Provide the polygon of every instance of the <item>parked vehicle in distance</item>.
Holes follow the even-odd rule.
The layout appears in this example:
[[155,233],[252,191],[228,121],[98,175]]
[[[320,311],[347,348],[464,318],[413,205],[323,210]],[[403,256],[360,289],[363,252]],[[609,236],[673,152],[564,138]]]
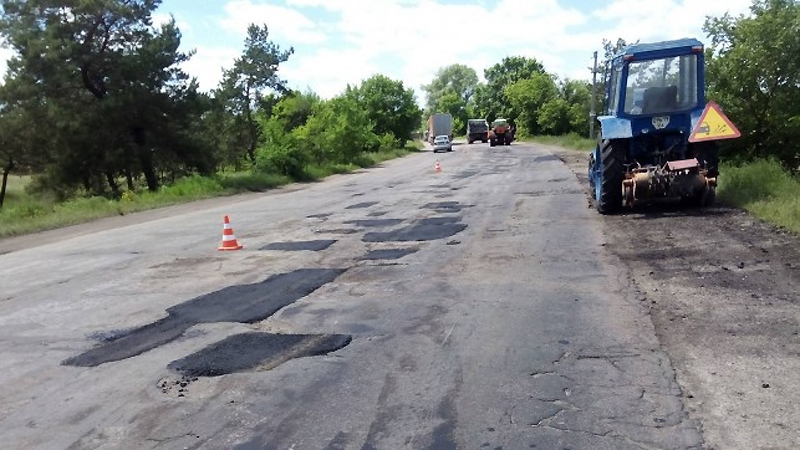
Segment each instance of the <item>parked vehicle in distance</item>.
[[484,119],[468,119],[467,128],[467,140],[469,145],[476,141],[481,141],[486,144],[488,141],[489,126],[487,121]]
[[497,145],[510,145],[514,138],[511,127],[507,120],[503,118],[498,118],[493,123],[489,135],[490,146],[493,147]]
[[435,137],[443,135],[447,136],[449,141],[453,141],[453,116],[448,113],[437,113],[429,117],[428,122],[428,140],[433,145]]
[[447,135],[439,135],[434,138],[433,149],[434,153],[441,151],[448,151],[448,152],[452,151],[452,143]]

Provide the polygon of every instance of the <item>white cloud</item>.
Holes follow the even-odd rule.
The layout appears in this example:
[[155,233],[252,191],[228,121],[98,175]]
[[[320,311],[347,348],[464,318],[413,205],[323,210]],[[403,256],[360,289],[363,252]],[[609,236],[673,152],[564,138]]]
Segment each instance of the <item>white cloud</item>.
[[6,47],[0,46],[0,84],[2,84],[6,73],[8,61],[15,55],[15,51]]
[[284,0],[281,7],[271,0],[231,0],[224,6],[224,17],[219,20],[220,32],[235,35],[238,40],[233,48],[213,46],[201,47],[186,68],[199,78],[204,88],[214,87],[220,78],[220,66],[229,67],[240,52],[247,25],[267,23],[271,40],[285,48],[293,45],[297,50],[280,68],[280,76],[296,89],[311,89],[324,97],[331,97],[341,92],[347,84],[356,84],[378,72],[403,81],[406,86],[414,89],[421,101],[421,86],[430,82],[438,69],[449,64],[460,63],[473,67],[481,78],[484,69],[511,55],[534,57],[562,78],[589,79],[592,51],[601,50],[602,38],[650,41],[688,37],[704,38],[702,26],[706,16],[747,13],[752,0],[649,0],[645,6],[640,0],[613,0],[599,5],[592,11],[566,7],[560,0],[501,0],[492,8],[484,2],[445,4],[432,0]]
[[[168,23],[174,16],[170,14],[162,13],[155,13],[151,16],[154,27],[159,27]],[[176,17],[176,24],[179,30],[184,33],[192,29],[190,25],[187,21],[178,19]]]
[[352,85],[358,84],[364,79],[381,72],[378,66],[361,57],[359,49],[342,50],[332,49],[321,49],[311,54],[300,57],[292,56],[288,61],[280,66],[279,76],[288,81],[291,87],[303,91],[310,89],[326,99],[337,95],[342,92],[348,83]]
[[604,7],[594,11],[593,16],[600,20],[613,21],[605,34],[611,39],[622,37],[630,42],[638,40],[643,42],[691,37],[705,41],[705,35],[702,28],[707,16],[721,16],[727,12],[736,15],[748,13],[751,0],[705,0],[701,2],[694,0],[649,0],[646,8],[642,8],[641,2],[637,0],[616,0]]
[[267,23],[271,40],[279,42],[318,44],[325,42],[327,38],[326,34],[320,31],[318,25],[297,10],[269,4],[255,4],[249,0],[235,0],[226,4],[225,9],[227,16],[222,22],[223,28],[244,37],[248,26],[252,23],[259,25]]
[[[585,24],[587,17],[579,11],[562,7],[556,0],[502,0],[495,8],[489,9],[477,4],[441,4],[431,0],[391,0],[364,2],[341,0],[286,0],[289,7],[320,7],[337,14],[340,18],[333,27],[349,48],[343,49],[338,65],[306,64],[302,66],[326,68],[326,91],[340,92],[347,83],[356,83],[372,74],[364,72],[359,73],[358,68],[363,65],[375,71],[380,70],[388,76],[401,79],[419,95],[421,85],[429,83],[438,69],[449,64],[460,63],[474,68],[480,77],[485,69],[506,56],[514,54],[534,57],[555,69],[566,67],[566,61],[559,53],[585,45],[585,38],[569,35],[568,28]],[[375,67],[370,61],[393,60],[393,67]],[[318,57],[297,54],[292,57],[296,60]],[[342,71],[336,75],[329,74],[329,70]],[[314,86],[312,76],[308,76],[310,86]]]
[[183,64],[183,69],[192,76],[197,78],[200,85],[201,90],[208,91],[217,87],[222,78],[222,70],[231,68],[235,59],[239,56],[240,50],[228,47],[210,47],[200,46],[196,48],[196,54],[192,56],[190,60]]

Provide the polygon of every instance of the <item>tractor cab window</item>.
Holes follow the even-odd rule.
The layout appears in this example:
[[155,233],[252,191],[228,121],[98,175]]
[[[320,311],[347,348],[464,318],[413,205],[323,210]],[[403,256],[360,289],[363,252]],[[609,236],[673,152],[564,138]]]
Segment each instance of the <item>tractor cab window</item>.
[[619,86],[621,78],[620,75],[622,68],[622,63],[621,59],[617,59],[611,66],[611,74],[609,80],[607,106],[607,113],[610,115],[615,115],[618,110],[619,102],[619,96],[618,94],[620,90]]
[[643,115],[669,113],[689,109],[697,105],[698,100],[697,77],[697,60],[696,55],[687,55],[654,60],[636,61],[629,63],[628,68],[625,107],[625,112],[634,115]]

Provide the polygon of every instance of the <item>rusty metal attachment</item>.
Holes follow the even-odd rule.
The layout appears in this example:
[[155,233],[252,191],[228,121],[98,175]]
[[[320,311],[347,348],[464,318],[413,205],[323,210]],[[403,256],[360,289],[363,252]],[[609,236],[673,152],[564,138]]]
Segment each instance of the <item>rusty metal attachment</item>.
[[707,204],[709,198],[713,199],[716,182],[716,178],[707,176],[708,172],[704,169],[696,158],[682,160],[670,161],[661,166],[651,166],[643,167],[637,164],[635,168],[628,168],[623,181],[623,205],[630,207],[638,200],[644,200],[659,197],[703,198],[702,203]]

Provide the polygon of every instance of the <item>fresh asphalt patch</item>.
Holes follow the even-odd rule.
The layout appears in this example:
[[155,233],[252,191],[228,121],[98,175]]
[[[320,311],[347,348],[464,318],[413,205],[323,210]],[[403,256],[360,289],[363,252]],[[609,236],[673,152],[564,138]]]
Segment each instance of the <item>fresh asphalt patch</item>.
[[423,206],[423,208],[433,210],[439,213],[456,213],[461,212],[464,207],[457,201],[447,201],[445,202],[441,202],[429,203]]
[[364,202],[351,205],[345,208],[346,209],[361,209],[368,208],[375,205],[379,204],[379,202],[375,201],[371,201],[373,202]]
[[357,220],[350,220],[343,223],[350,225],[354,225],[362,227],[388,227],[397,225],[403,222],[403,219],[361,219]]
[[443,239],[454,236],[467,228],[467,224],[460,223],[461,217],[436,217],[432,218],[423,219],[409,226],[386,232],[373,232],[367,233],[362,237],[362,241],[367,242],[393,242],[426,241]]
[[257,367],[272,368],[292,359],[304,357],[326,355],[347,346],[352,340],[352,336],[340,334],[319,335],[280,334],[262,333],[245,333],[228,337],[184,358],[174,361],[167,367],[178,372],[185,377],[212,377],[251,370]]
[[403,257],[414,253],[419,250],[415,248],[402,248],[400,249],[381,249],[369,251],[366,255],[359,258],[362,260],[392,260],[399,259]]
[[263,251],[269,250],[284,251],[320,251],[326,249],[338,241],[336,240],[312,240],[308,241],[280,242],[271,243],[259,249]]
[[533,163],[539,162],[543,162],[560,161],[560,159],[557,155],[547,154],[549,155],[544,155],[535,157]]
[[359,230],[346,228],[341,228],[339,229],[324,229],[318,230],[314,233],[319,234],[341,234],[345,235],[354,234],[358,232]]
[[108,362],[117,361],[136,356],[177,339],[188,329],[196,324],[222,322],[254,323],[266,319],[282,308],[312,293],[324,285],[333,281],[348,269],[301,269],[286,273],[274,275],[259,283],[231,286],[215,292],[201,296],[167,309],[168,317],[132,330],[126,334],[65,361],[61,364],[84,367],[93,367]]

